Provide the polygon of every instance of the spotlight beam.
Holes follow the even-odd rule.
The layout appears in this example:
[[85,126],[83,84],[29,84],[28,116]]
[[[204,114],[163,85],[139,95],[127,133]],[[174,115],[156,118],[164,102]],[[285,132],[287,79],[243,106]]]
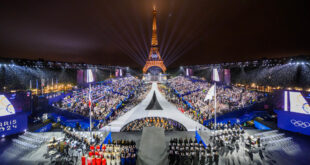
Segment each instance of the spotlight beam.
[[[164,45],[164,48],[162,53],[161,54],[163,55],[163,59],[166,55],[166,52],[168,48],[171,43],[172,39],[176,32],[177,27],[179,27],[179,25],[182,21],[181,22],[181,18],[185,12],[180,12],[182,14],[178,15],[178,16],[175,22],[172,30],[168,38],[167,44],[168,45]],[[186,6],[188,5],[182,5],[182,7],[181,11],[182,11],[182,9]],[[167,38],[166,36],[163,36],[163,38]]]
[[[125,40],[129,41],[125,43],[129,46],[127,47],[133,47],[137,50],[138,50],[138,51],[137,55],[141,57],[144,62],[146,59],[143,55],[142,53],[142,56],[140,51],[139,53],[139,48],[138,48],[135,46],[134,46],[135,44],[134,45],[130,45],[130,43],[133,43],[131,39],[134,38],[135,38],[136,41],[136,37],[132,37],[131,38],[130,33],[129,33],[123,29],[119,29],[117,34],[121,33],[120,37],[124,36],[125,38]],[[117,16],[116,18],[114,14],[111,15],[112,19],[111,22],[115,23],[118,25],[114,27],[116,28],[114,29],[118,29],[118,27],[126,27],[128,26],[131,31],[132,29],[131,25],[122,25],[121,22],[128,22],[126,21],[118,21],[117,22],[118,18]],[[109,7],[109,12],[107,13],[113,13],[112,9],[110,8]],[[124,18],[122,14],[121,18]],[[132,51],[136,52],[135,50]]]

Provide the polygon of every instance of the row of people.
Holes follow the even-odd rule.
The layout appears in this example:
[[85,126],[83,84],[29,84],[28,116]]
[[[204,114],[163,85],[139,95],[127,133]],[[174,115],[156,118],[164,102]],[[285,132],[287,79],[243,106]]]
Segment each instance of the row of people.
[[167,131],[171,131],[175,130],[182,131],[186,130],[184,126],[181,124],[173,120],[164,118],[162,117],[145,117],[147,118],[138,119],[131,122],[124,126],[122,130],[123,131],[127,132],[132,131],[142,131],[143,127],[159,127],[163,128]]
[[123,140],[118,140],[108,141],[108,144],[104,144],[104,140],[105,138],[102,133],[94,132],[93,135],[93,141],[89,141],[89,132],[74,132],[69,128],[65,128],[64,131],[65,137],[58,140],[55,138],[52,139],[51,144],[54,145],[56,144],[58,151],[62,157],[66,157],[73,158],[76,165],[79,161],[77,160],[80,159],[82,163],[81,164],[91,164],[98,165],[96,164],[109,165],[135,165],[137,152],[136,145],[135,141]]
[[189,165],[187,164],[194,165],[204,165],[208,163],[212,164],[214,161],[217,165],[219,161],[219,155],[216,149],[217,148],[212,148],[211,146],[205,147],[202,143],[198,143],[196,139],[194,141],[191,139],[186,139],[178,138],[180,139],[174,138],[176,139],[171,139],[169,145],[169,157],[168,155],[169,163],[171,165]]
[[[264,159],[263,152],[263,146],[261,146],[261,142],[260,137],[254,138],[254,136],[250,136],[244,132],[244,130],[241,125],[237,124],[235,124],[231,125],[230,123],[224,124],[220,123],[219,125],[218,123],[216,129],[213,130],[210,139],[210,146],[212,143],[212,146],[216,147],[220,150],[221,154],[225,155],[234,153],[234,150],[239,151],[241,147],[243,147],[245,152],[246,153],[244,154],[249,156],[249,160],[254,161],[254,153],[258,153],[262,161]],[[241,156],[237,154],[236,157],[237,157]],[[259,161],[261,160],[256,160]]]
[[135,142],[131,142],[122,140],[123,141],[115,141],[112,143],[100,146],[98,144],[95,148],[95,146],[91,146],[87,157],[83,156],[81,158],[82,165],[85,165],[87,160],[87,164],[96,165],[134,165],[136,164],[137,152]]

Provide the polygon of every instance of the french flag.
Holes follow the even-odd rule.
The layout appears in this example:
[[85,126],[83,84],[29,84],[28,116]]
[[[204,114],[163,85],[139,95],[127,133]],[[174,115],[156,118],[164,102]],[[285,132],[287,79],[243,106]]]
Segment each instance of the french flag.
[[91,109],[91,87],[90,85],[89,92],[89,106]]

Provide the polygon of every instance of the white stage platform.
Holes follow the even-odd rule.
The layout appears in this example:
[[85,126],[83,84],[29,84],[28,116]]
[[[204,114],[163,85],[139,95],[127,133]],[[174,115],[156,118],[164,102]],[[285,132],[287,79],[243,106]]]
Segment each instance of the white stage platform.
[[[186,116],[180,111],[178,110],[176,106],[168,102],[165,98],[159,91],[156,83],[152,83],[152,88],[144,100],[136,106],[122,116],[120,117],[116,120],[112,122],[107,126],[103,127],[102,130],[110,131],[115,132],[120,132],[121,128],[128,123],[134,120],[147,117],[163,117],[174,120],[184,125],[188,132],[189,131],[195,131],[195,130],[203,127],[204,126]],[[164,110],[145,110],[152,98],[154,90],[156,93],[157,99],[163,109]]]

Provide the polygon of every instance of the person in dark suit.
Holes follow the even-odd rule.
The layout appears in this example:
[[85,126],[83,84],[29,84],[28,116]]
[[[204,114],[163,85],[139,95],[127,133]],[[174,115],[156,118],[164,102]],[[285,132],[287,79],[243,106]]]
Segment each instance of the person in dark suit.
[[188,144],[188,140],[187,137],[184,141],[185,144]]
[[203,152],[202,151],[200,161],[200,165],[205,165],[205,153]]
[[208,159],[208,163],[211,165],[212,165],[213,161],[213,159],[212,155],[208,153],[207,155]]
[[175,157],[174,152],[175,151],[171,150],[170,149],[168,157],[169,161],[169,165],[173,165],[174,163],[175,158],[173,157]]
[[179,140],[180,145],[182,142],[183,144],[183,141],[181,137]]
[[198,152],[193,152],[192,159],[193,165],[198,165],[199,161],[199,154],[196,153]]
[[207,153],[210,154],[211,154],[211,145],[209,144],[207,148]]
[[190,152],[186,152],[184,155],[183,160],[179,160],[182,162],[179,162],[183,165],[187,165],[192,163],[191,156]]
[[214,157],[214,161],[216,165],[218,165],[219,161],[219,156],[218,152],[215,152]]
[[260,137],[258,137],[257,140],[258,147],[260,147],[261,143]]
[[68,157],[69,153],[69,145],[67,143],[65,146],[65,155],[67,155]]
[[251,161],[253,161],[253,155],[252,151],[247,152],[249,153],[249,158],[250,156]]
[[178,164],[184,165],[183,164],[185,160],[186,155],[185,154],[184,152],[180,152],[179,160]]
[[179,152],[177,151],[175,151],[175,161],[174,161],[176,165],[178,165],[180,162],[181,157]]

